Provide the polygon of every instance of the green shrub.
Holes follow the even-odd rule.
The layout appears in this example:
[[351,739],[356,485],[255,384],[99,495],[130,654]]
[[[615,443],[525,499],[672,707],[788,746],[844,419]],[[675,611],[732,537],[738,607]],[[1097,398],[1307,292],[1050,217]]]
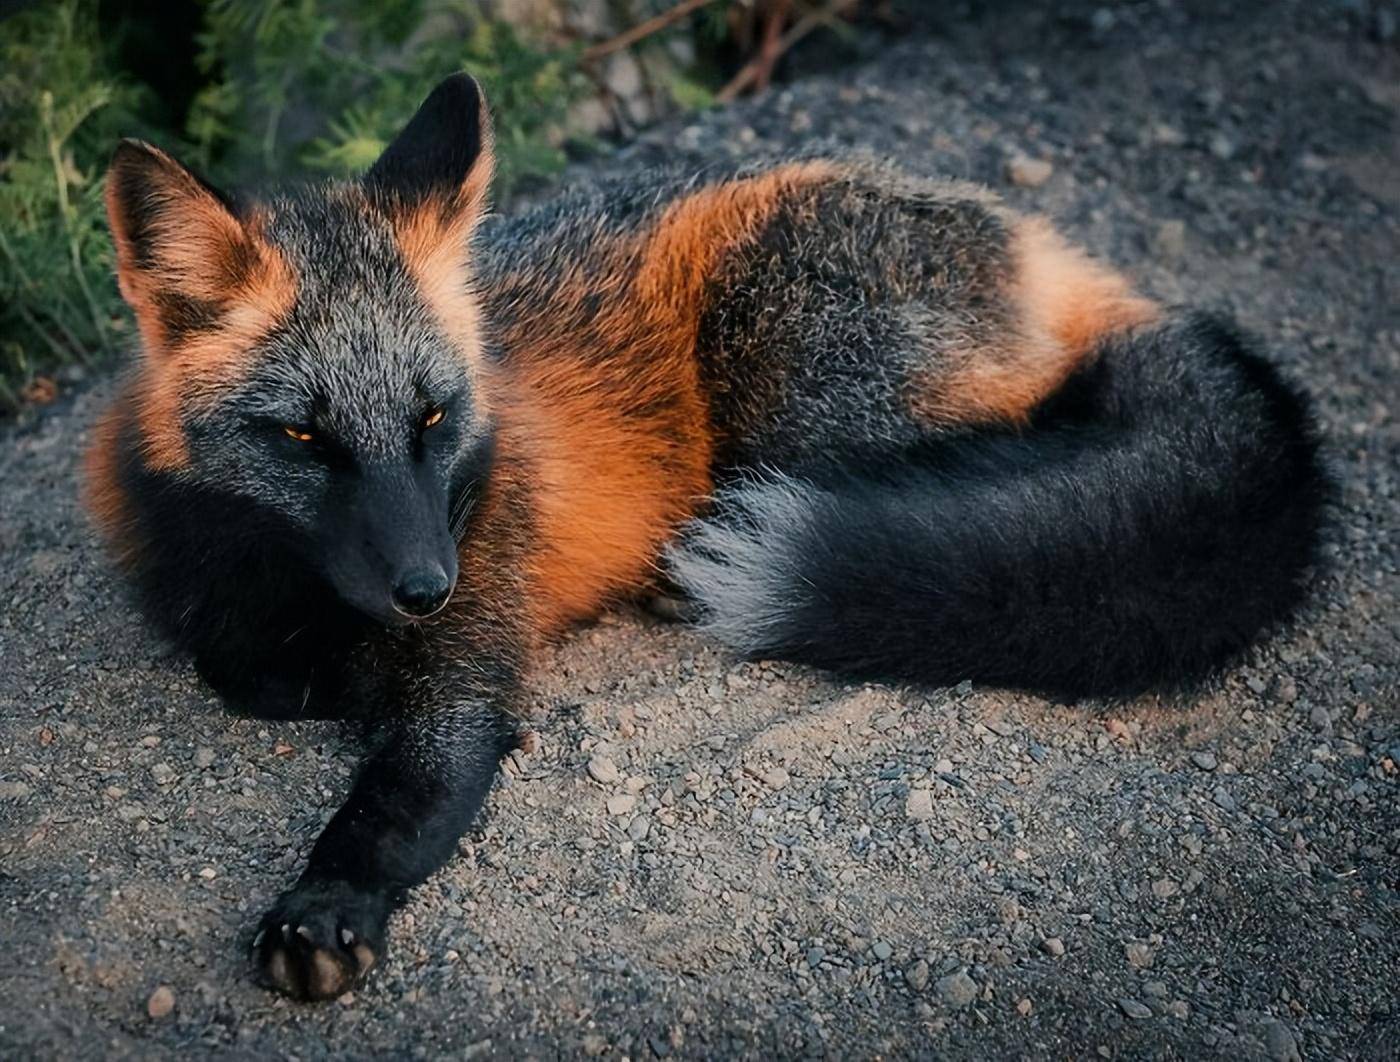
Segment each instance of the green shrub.
[[97,38],[94,0],[63,0],[27,10],[6,20],[0,42],[0,405],[16,405],[20,389],[41,369],[84,362],[111,349],[124,322],[111,273],[111,253],[102,203],[102,170],[120,125],[131,123],[131,109],[140,93],[109,75]]

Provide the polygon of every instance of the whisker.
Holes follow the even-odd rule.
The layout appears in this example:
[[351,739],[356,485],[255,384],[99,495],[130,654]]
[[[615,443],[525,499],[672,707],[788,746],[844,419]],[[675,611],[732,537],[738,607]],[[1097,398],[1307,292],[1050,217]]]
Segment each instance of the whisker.
[[454,539],[459,538],[465,529],[469,516],[475,507],[476,495],[474,488],[476,484],[474,480],[462,492],[458,499],[451,508],[449,518],[449,529]]

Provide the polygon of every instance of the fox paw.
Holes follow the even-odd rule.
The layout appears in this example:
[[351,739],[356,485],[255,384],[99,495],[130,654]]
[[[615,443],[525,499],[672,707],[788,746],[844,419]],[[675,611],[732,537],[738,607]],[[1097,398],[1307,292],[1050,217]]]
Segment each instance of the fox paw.
[[343,994],[368,973],[383,952],[384,931],[391,905],[384,895],[363,891],[343,881],[300,882],[281,897],[263,919],[251,946],[260,981],[270,988],[298,1000],[327,1000]]

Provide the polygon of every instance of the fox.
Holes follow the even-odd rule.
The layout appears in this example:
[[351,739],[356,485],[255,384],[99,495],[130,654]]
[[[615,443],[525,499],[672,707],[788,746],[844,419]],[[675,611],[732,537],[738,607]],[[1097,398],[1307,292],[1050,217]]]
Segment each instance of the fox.
[[478,82],[463,72],[441,82],[363,176],[253,194],[223,192],[155,146],[129,138],[117,145],[104,186],[119,287],[138,324],[140,350],[88,442],[84,490],[97,527],[144,615],[233,710],[268,717],[365,719],[375,734],[347,798],[315,842],[301,874],[248,932],[256,977],[294,1000],[334,999],[359,982],[386,953],[386,921],[408,892],[445,864],[489,797],[501,760],[525,739],[530,670],[542,647],[616,602],[660,598],[737,656],[803,664],[853,679],[941,687],[966,680],[1071,701],[1188,692],[1210,682],[1303,605],[1318,562],[1330,481],[1310,400],[1227,317],[1159,304],[1036,215],[1018,212],[978,185],[915,175],[888,161],[837,153],[634,175],[572,189],[515,216],[492,214],[493,124]]

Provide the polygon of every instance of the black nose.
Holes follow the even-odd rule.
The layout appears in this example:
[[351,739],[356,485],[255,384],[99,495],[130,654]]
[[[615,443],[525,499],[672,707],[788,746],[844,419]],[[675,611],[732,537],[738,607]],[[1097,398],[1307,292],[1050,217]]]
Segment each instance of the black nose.
[[406,615],[418,618],[427,617],[438,611],[446,603],[452,588],[451,581],[441,567],[435,565],[408,573],[397,582],[392,591],[393,604],[397,610]]

